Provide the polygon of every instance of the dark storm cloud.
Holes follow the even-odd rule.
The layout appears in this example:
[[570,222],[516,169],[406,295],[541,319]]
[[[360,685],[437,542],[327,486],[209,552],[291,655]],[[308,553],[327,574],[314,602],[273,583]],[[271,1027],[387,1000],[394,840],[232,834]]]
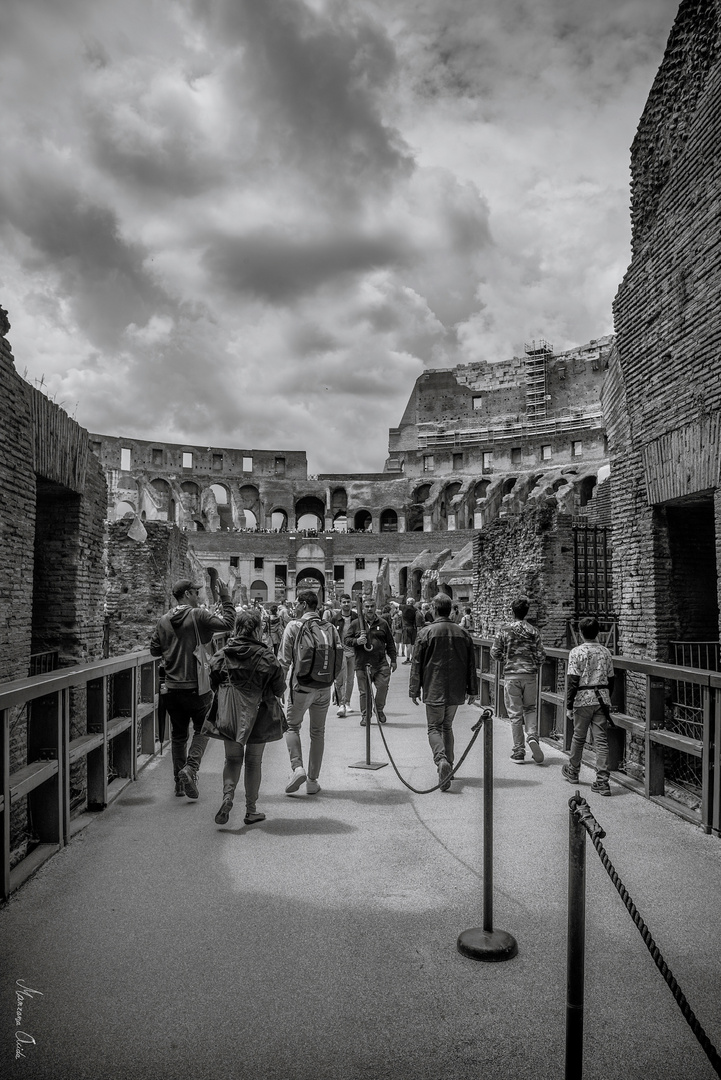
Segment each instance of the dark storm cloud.
[[221,287],[231,292],[251,294],[272,302],[289,303],[325,285],[344,286],[352,276],[368,271],[391,266],[398,267],[408,262],[411,253],[407,242],[400,236],[366,236],[341,232],[327,236],[316,234],[302,240],[275,233],[269,229],[236,238],[220,235],[212,239],[204,258],[205,264]]
[[395,73],[395,53],[385,33],[352,5],[331,5],[321,13],[293,0],[228,0],[216,9],[216,30],[228,44],[236,42],[242,51],[227,70],[228,83],[237,85],[247,105],[247,86],[252,87],[252,105],[260,122],[256,145],[259,154],[272,153],[272,147],[282,146],[284,166],[301,168],[306,175],[320,177],[321,192],[336,192],[350,199],[359,187],[383,183],[395,173],[407,173],[412,163],[410,153],[396,129],[383,118],[381,94]]

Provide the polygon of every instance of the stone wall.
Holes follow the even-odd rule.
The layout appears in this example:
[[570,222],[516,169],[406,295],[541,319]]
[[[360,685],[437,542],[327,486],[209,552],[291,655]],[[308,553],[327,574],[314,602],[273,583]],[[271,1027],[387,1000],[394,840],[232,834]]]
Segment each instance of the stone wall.
[[[15,368],[9,344],[4,336],[0,336],[0,488],[0,679],[8,680],[27,676],[31,649],[32,627],[32,591],[35,503],[35,476],[33,468],[32,424],[27,384],[20,377]],[[0,308],[0,317],[7,329],[6,314]]]
[[[614,302],[617,354],[611,361],[603,400],[612,466],[614,593],[619,615],[620,647],[628,655],[668,660],[670,642],[682,634],[696,634],[709,624],[708,613],[683,611],[693,596],[704,607],[708,590],[718,590],[717,576],[707,556],[718,526],[711,519],[721,463],[721,382],[717,360],[721,352],[721,176],[718,169],[718,147],[721,136],[721,55],[719,51],[719,6],[716,0],[683,0],[632,148],[632,203],[633,259]],[[697,503],[705,503],[703,538],[674,524],[674,508],[693,517]],[[703,559],[693,553],[698,539],[704,550]]]
[[482,636],[492,636],[505,623],[512,619],[510,604],[517,595],[524,594],[531,600],[530,620],[539,628],[547,645],[565,647],[567,620],[572,616],[574,603],[572,518],[558,513],[555,503],[548,503],[515,517],[496,522],[476,534],[474,541],[474,619],[477,630]]
[[187,558],[188,537],[174,526],[160,522],[148,522],[145,526],[146,538],[140,541],[131,538],[128,534],[129,525],[126,520],[108,525],[106,613],[108,628],[109,655],[119,655],[126,652],[147,648],[157,619],[174,604],[171,588],[173,582],[183,577],[194,577]]

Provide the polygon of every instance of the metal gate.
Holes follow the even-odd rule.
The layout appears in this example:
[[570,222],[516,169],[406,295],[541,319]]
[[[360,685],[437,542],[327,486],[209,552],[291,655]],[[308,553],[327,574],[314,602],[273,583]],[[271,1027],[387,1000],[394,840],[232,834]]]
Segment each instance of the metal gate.
[[578,619],[588,616],[595,616],[599,620],[601,632],[599,640],[614,652],[616,651],[616,619],[613,610],[611,567],[611,551],[608,527],[574,522],[573,529],[574,572],[574,617],[569,622],[569,648],[579,642]]

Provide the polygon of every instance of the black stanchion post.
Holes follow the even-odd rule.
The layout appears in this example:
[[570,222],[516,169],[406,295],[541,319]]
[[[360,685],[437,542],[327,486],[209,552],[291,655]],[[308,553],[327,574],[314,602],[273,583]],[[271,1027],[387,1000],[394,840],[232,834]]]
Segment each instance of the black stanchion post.
[[514,937],[505,931],[493,929],[493,739],[492,716],[488,716],[484,724],[483,826],[484,840],[483,863],[483,928],[473,928],[463,931],[458,937],[457,948],[463,955],[476,960],[488,962],[498,962],[510,959],[518,954],[518,946]]
[[569,803],[569,862],[568,895],[567,966],[566,1049],[565,1066],[565,1080],[581,1080],[583,1064],[583,1027],[585,948],[585,861],[586,843],[584,826],[573,811],[577,800],[581,800],[580,791]]
[[[365,738],[366,754],[365,761],[353,763],[349,767],[376,771],[386,766],[388,762],[371,762],[371,725],[373,714],[373,685],[370,664],[365,664],[366,690],[366,706],[362,716],[365,721]],[[362,602],[359,598],[359,625],[365,632],[365,626],[362,611]]]

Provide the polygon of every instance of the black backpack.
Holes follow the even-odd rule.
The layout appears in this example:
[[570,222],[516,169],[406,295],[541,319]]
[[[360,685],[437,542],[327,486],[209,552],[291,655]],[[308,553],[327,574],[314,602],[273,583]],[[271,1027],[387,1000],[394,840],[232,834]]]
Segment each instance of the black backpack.
[[293,651],[293,666],[295,679],[300,686],[323,687],[332,685],[342,664],[343,652],[338,633],[332,623],[323,621],[319,618],[302,620]]

